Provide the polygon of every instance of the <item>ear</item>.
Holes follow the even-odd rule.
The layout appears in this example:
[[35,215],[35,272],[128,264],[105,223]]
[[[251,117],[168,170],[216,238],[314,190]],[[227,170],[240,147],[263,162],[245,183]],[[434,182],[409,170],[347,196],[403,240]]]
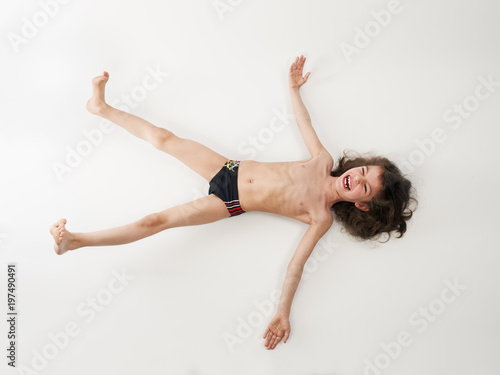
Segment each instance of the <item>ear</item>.
[[364,203],[355,203],[355,206],[360,209],[364,211],[368,211],[369,210],[368,206]]

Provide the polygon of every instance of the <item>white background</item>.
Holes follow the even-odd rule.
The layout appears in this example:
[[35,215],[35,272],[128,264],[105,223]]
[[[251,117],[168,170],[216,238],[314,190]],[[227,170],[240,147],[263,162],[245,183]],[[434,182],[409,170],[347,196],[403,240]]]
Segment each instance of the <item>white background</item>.
[[[36,352],[53,356],[37,374],[63,374],[371,374],[366,362],[378,363],[382,374],[496,374],[500,365],[498,243],[500,87],[493,88],[487,99],[473,101],[480,76],[500,83],[500,3],[490,0],[402,1],[389,23],[376,32],[373,13],[388,9],[386,1],[222,1],[230,10],[217,11],[213,1],[70,1],[60,7],[35,34],[14,49],[11,34],[21,36],[25,18],[31,22],[42,9],[38,1],[19,2],[2,2],[0,93],[1,128],[0,145],[0,181],[2,285],[0,336],[4,355],[7,347],[6,264],[16,263],[18,324],[17,363],[31,369]],[[48,226],[64,216],[69,231],[86,232],[119,226],[208,194],[208,182],[177,160],[117,127],[59,181],[53,163],[64,163],[68,150],[86,139],[83,132],[99,128],[99,119],[84,109],[91,92],[90,80],[106,69],[110,74],[105,96],[110,102],[140,86],[150,67],[169,73],[131,112],[182,136],[202,143],[229,158],[268,161],[302,160],[310,157],[293,120],[252,155],[243,150],[249,137],[262,135],[277,111],[291,112],[287,76],[289,66],[300,53],[307,57],[305,71],[312,74],[301,92],[318,135],[335,159],[346,149],[381,154],[412,167],[408,174],[418,192],[419,205],[404,237],[381,245],[360,243],[345,235],[335,223],[312,254],[318,257],[299,286],[292,307],[290,341],[267,351],[262,336],[272,314],[263,317],[255,305],[281,289],[287,264],[308,226],[285,217],[255,211],[202,226],[177,228],[122,246],[84,248],[62,256],[55,255]],[[115,270],[135,277],[88,323],[78,310],[88,299],[104,293]],[[70,321],[81,330],[61,350],[51,351],[49,334],[63,331]],[[342,51],[342,43],[353,45],[357,30],[364,30],[373,26],[371,42],[348,59]],[[442,115],[467,100],[470,109],[457,128]],[[389,358],[382,349],[406,330],[412,341]],[[442,302],[447,280],[465,286],[452,302]],[[422,152],[418,147],[439,128],[447,139]],[[251,317],[250,336],[243,339],[239,327]],[[1,373],[15,374],[2,354]],[[431,319],[423,318],[418,309],[431,306]],[[239,333],[239,341],[229,343],[225,338]]]

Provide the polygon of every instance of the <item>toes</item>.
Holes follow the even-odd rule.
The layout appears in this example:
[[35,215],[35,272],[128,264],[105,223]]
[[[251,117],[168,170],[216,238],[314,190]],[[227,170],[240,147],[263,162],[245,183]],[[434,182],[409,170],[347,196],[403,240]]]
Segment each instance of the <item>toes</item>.
[[62,241],[62,237],[60,237],[60,236],[56,234],[57,235],[52,236],[54,237],[55,245],[59,245]]
[[60,228],[54,228],[51,232],[52,235],[55,241],[56,245],[60,244],[64,236],[65,232],[65,231],[64,227]]
[[107,81],[109,77],[109,73],[105,71],[104,70],[103,75],[98,76],[93,79],[92,82],[95,85],[97,85],[103,82],[105,82]]
[[60,245],[63,240],[64,236],[66,232],[65,225],[68,221],[64,218],[62,218],[50,226],[49,230],[50,232],[53,237],[55,243],[54,245],[54,249],[58,254],[62,253],[58,245]]
[[64,218],[60,219],[55,223],[56,228],[57,227],[58,227],[62,225],[65,225],[67,222],[68,221]]
[[95,85],[98,85],[107,78],[101,75],[102,76],[98,76],[94,78],[92,82],[94,86]]

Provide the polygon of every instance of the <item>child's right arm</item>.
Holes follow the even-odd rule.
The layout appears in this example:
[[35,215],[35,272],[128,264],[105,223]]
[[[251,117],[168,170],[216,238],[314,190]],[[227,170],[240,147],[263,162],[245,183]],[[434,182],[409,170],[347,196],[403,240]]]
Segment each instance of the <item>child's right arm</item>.
[[268,349],[272,349],[283,339],[284,344],[287,340],[291,331],[289,320],[292,302],[298,286],[299,285],[306,262],[319,240],[328,230],[333,222],[333,217],[328,219],[324,219],[320,224],[311,224],[299,244],[289,264],[287,269],[277,310],[275,315],[270,322],[262,338],[266,339],[265,345]]

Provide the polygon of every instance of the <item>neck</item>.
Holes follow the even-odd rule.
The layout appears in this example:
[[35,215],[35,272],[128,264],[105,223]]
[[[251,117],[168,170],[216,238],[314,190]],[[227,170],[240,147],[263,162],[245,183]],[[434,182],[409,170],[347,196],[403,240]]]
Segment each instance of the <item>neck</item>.
[[336,184],[337,180],[340,177],[333,177],[331,176],[327,178],[327,180],[325,190],[326,200],[327,198],[328,206],[330,207],[339,202],[343,201],[339,195],[339,194],[336,188]]

